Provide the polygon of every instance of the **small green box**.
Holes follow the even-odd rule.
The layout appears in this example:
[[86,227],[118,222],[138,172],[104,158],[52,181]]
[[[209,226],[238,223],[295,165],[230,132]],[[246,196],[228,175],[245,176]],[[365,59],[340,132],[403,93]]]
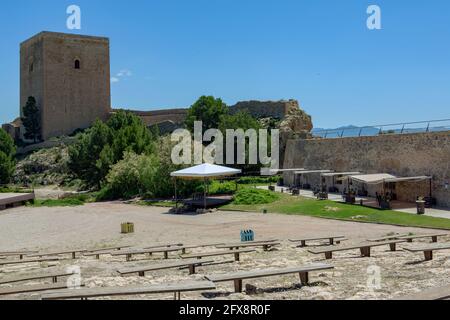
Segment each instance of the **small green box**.
[[126,222],[128,223],[122,223],[121,226],[121,233],[124,234],[134,233],[134,223]]

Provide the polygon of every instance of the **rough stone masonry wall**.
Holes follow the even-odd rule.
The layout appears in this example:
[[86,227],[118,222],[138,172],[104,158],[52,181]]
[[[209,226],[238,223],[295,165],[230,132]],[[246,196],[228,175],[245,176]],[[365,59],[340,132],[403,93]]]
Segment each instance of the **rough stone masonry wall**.
[[[34,96],[41,111],[42,138],[45,140],[51,137],[71,134],[77,129],[83,129],[88,127],[97,119],[106,120],[110,112],[110,73],[109,40],[105,38],[47,32],[42,32],[21,44],[21,107],[25,104],[28,96]],[[80,60],[80,69],[75,68],[75,60]]]
[[247,101],[239,102],[233,106],[229,107],[232,113],[236,113],[240,111],[246,111],[254,117],[259,118],[263,118],[268,117],[282,119],[288,114],[290,110],[299,109],[299,105],[298,101],[294,100],[282,100],[278,101]]
[[[288,114],[294,110],[299,110],[299,103],[295,100],[281,100],[279,101],[247,101],[239,102],[235,105],[230,107],[231,113],[236,113],[240,111],[246,111],[256,118],[263,118],[268,117],[280,119],[284,119]],[[183,123],[187,117],[188,109],[165,109],[167,110],[145,111],[128,110],[139,116],[148,127],[162,122],[171,121],[177,124]]]
[[[396,135],[385,135],[369,137],[356,137],[337,139],[288,140],[284,162],[284,168],[330,169],[338,172],[349,171],[358,171],[366,173],[388,173],[398,176],[420,176],[424,175],[433,177],[433,196],[438,200],[438,205],[450,207],[450,190],[445,188],[446,183],[450,182],[450,131],[445,132],[423,133]],[[428,189],[425,183],[420,186],[416,183],[412,184],[397,184],[397,191],[403,200],[411,201],[418,195],[428,196]],[[293,173],[285,173],[285,183],[289,184],[293,183]]]

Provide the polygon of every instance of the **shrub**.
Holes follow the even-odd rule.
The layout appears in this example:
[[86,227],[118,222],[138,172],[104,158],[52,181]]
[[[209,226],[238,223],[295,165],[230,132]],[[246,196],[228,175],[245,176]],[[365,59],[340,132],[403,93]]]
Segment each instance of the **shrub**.
[[238,191],[235,196],[233,203],[237,205],[246,205],[267,204],[272,203],[280,199],[280,196],[275,193],[270,191],[252,188],[246,188]]
[[262,176],[257,177],[251,176],[247,176],[249,177],[243,177],[238,180],[238,183],[241,184],[265,184],[276,183],[280,180],[281,176],[261,177]]
[[130,152],[126,152],[123,160],[112,166],[110,171],[106,178],[107,184],[99,196],[101,198],[130,198],[157,190],[160,183],[157,172],[159,167],[158,159],[154,156],[140,155]]
[[152,154],[155,150],[154,138],[140,118],[133,114],[123,111],[119,111],[112,116],[106,123],[97,121],[94,126],[78,136],[77,142],[69,148],[69,157],[70,155],[69,167],[74,176],[86,182],[90,186],[95,186],[100,188],[112,166],[123,159],[125,152],[133,152],[137,154]]
[[12,139],[4,130],[0,128],[0,185],[9,183],[14,172],[15,168],[15,160],[14,158],[16,150],[14,143]]
[[[230,181],[221,182],[216,180],[214,180],[209,183],[208,188],[208,192],[210,195],[231,194],[235,193],[236,191],[236,185],[234,182]],[[203,193],[204,191],[204,184],[201,184],[196,188],[196,192]]]

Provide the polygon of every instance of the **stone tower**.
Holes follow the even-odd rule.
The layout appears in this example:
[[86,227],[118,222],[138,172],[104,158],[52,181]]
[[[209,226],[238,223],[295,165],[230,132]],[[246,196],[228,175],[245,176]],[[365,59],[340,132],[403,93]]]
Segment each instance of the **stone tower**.
[[97,119],[106,120],[111,112],[109,39],[106,38],[48,32],[42,32],[20,44],[20,104],[21,108],[25,105],[29,96],[34,96],[41,111],[42,140],[52,137],[72,134],[75,130],[87,128]]

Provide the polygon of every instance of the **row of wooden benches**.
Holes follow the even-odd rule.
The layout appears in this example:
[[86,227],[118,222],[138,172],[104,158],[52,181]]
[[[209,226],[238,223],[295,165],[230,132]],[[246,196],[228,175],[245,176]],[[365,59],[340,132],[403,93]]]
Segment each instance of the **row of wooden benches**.
[[[248,249],[238,249],[242,245],[245,247],[256,246],[269,247],[280,244],[274,240],[249,243],[244,244],[240,243],[226,245],[218,244],[213,244],[222,248],[229,248],[230,251],[213,252],[181,256],[187,260],[182,261],[136,268],[126,268],[117,271],[122,275],[136,273],[143,277],[147,271],[171,268],[188,268],[191,275],[194,273],[197,266],[204,266],[221,263],[227,263],[227,261],[217,262],[209,259],[198,260],[204,257],[229,254],[234,254],[237,261],[236,254],[255,251]],[[211,282],[233,281],[235,285],[235,292],[242,292],[242,280],[246,279],[291,273],[299,273],[303,284],[308,282],[308,272],[316,270],[301,268],[293,268],[247,272],[229,275],[212,276],[205,278]],[[0,284],[20,282],[35,279],[48,278],[52,278],[54,284],[48,285],[29,286],[14,288],[0,289],[0,295],[28,292],[44,291],[60,289],[64,289],[66,285],[57,283],[57,277],[72,275],[68,273],[55,273],[36,278],[31,277],[27,277],[2,281]],[[363,256],[370,256],[370,248],[390,244],[391,250],[395,250],[396,244],[424,237],[431,237],[433,242],[436,242],[438,236],[442,236],[447,234],[435,234],[433,235],[409,236],[406,239],[367,243],[354,246],[340,247],[335,247],[322,249],[316,250],[312,253],[325,253],[327,256],[332,257],[326,252],[342,251],[360,248]],[[106,295],[134,294],[140,293],[163,292],[160,285],[147,287],[113,288],[82,289],[86,294],[85,298]],[[175,296],[180,297],[180,292],[189,291],[193,291],[192,282],[186,284],[169,286],[168,291],[175,292]],[[292,242],[328,239],[336,243],[345,238],[341,236],[324,238],[304,239],[291,240]],[[125,247],[107,248],[110,250],[119,251]],[[84,298],[82,297],[73,297],[73,295],[65,294],[68,298]],[[59,293],[52,293],[49,299],[54,298]],[[92,253],[103,252],[104,249],[91,252]],[[439,246],[439,249],[445,249],[445,246]],[[200,287],[204,288],[204,281]],[[192,257],[197,259],[188,260]],[[37,257],[41,257],[38,253]]]
[[[50,285],[39,285],[18,287],[10,289],[0,289],[0,295],[36,292],[44,292],[41,296],[41,300],[85,299],[110,296],[144,295],[162,293],[174,293],[174,299],[181,299],[181,292],[187,292],[211,290],[217,289],[215,283],[232,281],[234,284],[234,290],[237,294],[243,291],[243,280],[292,274],[298,274],[302,285],[309,285],[309,272],[328,270],[333,269],[333,265],[323,264],[313,264],[305,266],[240,272],[228,274],[206,276],[202,281],[188,281],[176,283],[153,285],[118,287],[104,287],[71,289],[67,289],[67,285],[56,281],[58,277],[69,276],[73,273],[56,273],[18,279],[16,281],[23,281],[33,279],[37,279],[52,278],[54,283]],[[450,286],[445,286],[428,290],[411,295],[399,298],[396,300],[442,300],[450,298]]]
[[[0,253],[3,256],[19,256],[20,260],[8,260],[4,259],[0,261],[0,265],[40,262],[49,261],[55,261],[59,260],[58,256],[70,254],[74,260],[77,254],[81,254],[84,256],[95,256],[98,260],[101,255],[121,256],[125,256],[127,261],[131,261],[133,255],[147,254],[152,255],[156,253],[163,253],[165,259],[169,259],[169,253],[174,252],[181,252],[182,259],[193,258],[198,258],[233,254],[238,262],[240,258],[240,254],[255,251],[250,249],[239,249],[239,248],[262,247],[266,251],[281,244],[275,240],[265,240],[261,241],[247,242],[226,244],[220,243],[185,246],[181,244],[172,244],[148,247],[141,249],[133,249],[127,246],[115,247],[91,251],[83,250],[71,250],[55,252],[38,253],[22,252],[8,252]],[[202,247],[216,247],[220,249],[230,249],[230,251],[220,251],[204,253],[186,254],[187,249],[201,248]]]
[[[242,292],[243,288],[243,280],[250,279],[283,275],[290,274],[299,274],[302,286],[309,284],[309,273],[315,271],[327,270],[335,268],[331,265],[325,264],[313,264],[304,266],[240,272],[206,276],[204,281],[190,281],[186,282],[161,285],[117,287],[82,288],[75,290],[68,289],[66,283],[58,283],[57,278],[73,275],[71,273],[57,272],[43,275],[18,278],[1,282],[0,284],[11,283],[48,278],[53,280],[53,284],[45,285],[22,286],[18,287],[0,289],[0,295],[6,295],[37,292],[53,290],[59,290],[53,292],[46,293],[42,295],[42,299],[46,300],[59,299],[83,299],[106,296],[133,295],[172,292],[180,299],[180,292],[216,289],[215,283],[225,282],[229,281],[234,283],[234,288],[236,293]],[[192,261],[187,263],[172,264],[171,266],[166,265],[164,268],[188,265],[201,265],[211,261],[196,262]],[[154,266],[145,270],[156,270]],[[133,271],[131,270],[126,270],[125,275]],[[60,290],[57,289],[66,289],[68,290]]]
[[380,238],[374,241],[369,240],[365,242],[353,245],[345,246],[332,246],[323,248],[307,250],[313,254],[325,254],[325,259],[332,259],[334,252],[354,250],[359,249],[363,257],[371,257],[371,248],[388,245],[391,251],[397,251],[397,244],[411,242],[415,239],[426,238],[431,238],[433,243],[429,245],[423,245],[416,247],[403,247],[404,250],[411,252],[423,252],[425,257],[425,261],[433,260],[433,251],[446,250],[450,249],[450,243],[438,244],[437,245],[438,237],[442,236],[446,236],[449,234],[440,233],[442,234],[410,235],[412,236],[397,236],[391,238],[397,240],[379,241],[380,239],[384,240],[386,238]]
[[[0,253],[3,256],[8,256],[19,255],[23,259],[23,255],[27,254],[28,259],[16,260],[8,260],[4,259],[0,260],[0,266],[3,265],[23,263],[37,263],[47,261],[57,261],[60,259],[55,255],[72,254],[73,259],[77,253],[82,253],[86,256],[94,256],[99,259],[100,255],[125,256],[127,261],[131,260],[133,255],[144,254],[164,253],[164,259],[169,259],[169,252],[181,251],[181,258],[186,259],[219,256],[233,254],[236,262],[240,260],[240,254],[255,251],[252,249],[244,249],[250,247],[263,247],[265,251],[281,244],[275,240],[265,240],[246,243],[220,244],[208,244],[192,246],[184,246],[181,244],[171,244],[160,246],[155,246],[142,249],[127,249],[128,247],[115,247],[91,251],[87,252],[83,250],[72,250],[60,252],[46,253],[10,252]],[[380,246],[389,245],[391,251],[396,251],[396,245],[400,243],[411,242],[415,239],[430,237],[435,244],[440,236],[447,236],[443,233],[440,234],[412,235],[396,235],[375,239],[370,239],[366,242],[347,246],[333,246],[322,248],[308,250],[313,254],[325,254],[325,259],[332,259],[333,253],[340,251],[346,251],[359,249],[362,256],[367,257],[371,256],[371,248]],[[426,261],[433,260],[433,251],[450,249],[450,244],[436,244],[402,249],[412,252],[423,252]],[[329,240],[329,244],[340,244],[340,242],[346,240],[344,236],[327,236],[329,237],[313,238],[290,239],[291,242],[301,243],[301,247],[305,247],[307,241]],[[223,249],[230,249],[230,251],[218,251],[202,253],[186,254],[186,249],[205,247],[214,246]],[[380,241],[386,239],[396,239],[398,240]]]

